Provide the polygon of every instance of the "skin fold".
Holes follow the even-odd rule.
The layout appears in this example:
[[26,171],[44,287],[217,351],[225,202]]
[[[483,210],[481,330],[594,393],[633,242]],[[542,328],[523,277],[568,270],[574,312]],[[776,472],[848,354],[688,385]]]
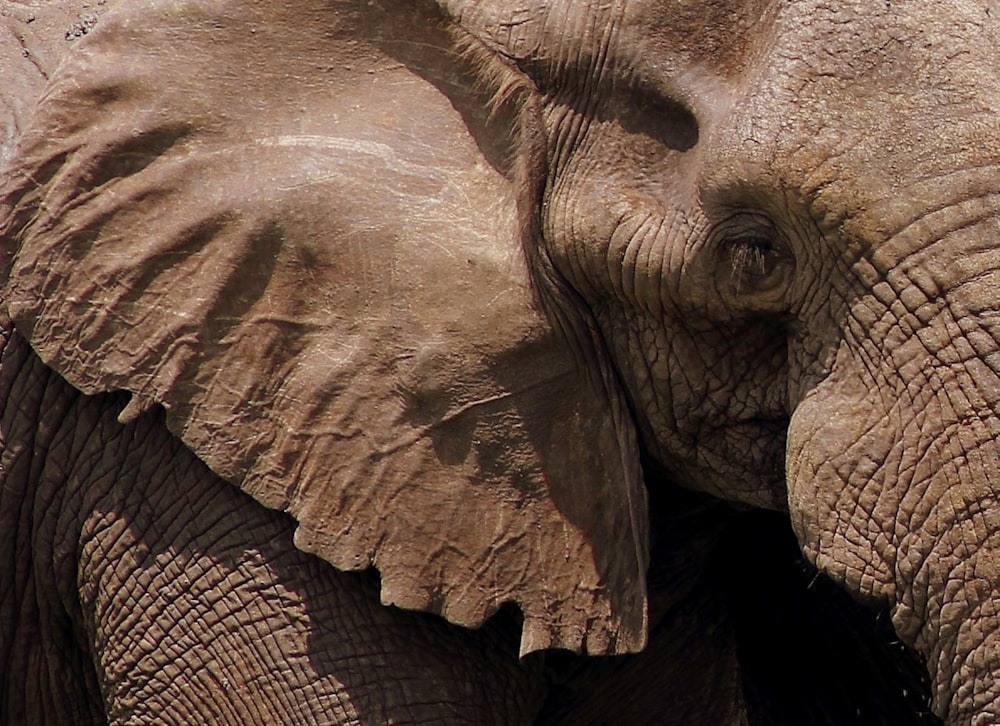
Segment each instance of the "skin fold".
[[1000,720],[999,560],[1000,331],[997,327],[1000,10],[990,2],[717,0],[284,2],[110,2],[97,5],[10,3],[2,11],[5,134],[0,141],[0,322],[0,520],[13,535],[0,547],[0,721],[16,723],[285,722],[628,723],[994,723]]

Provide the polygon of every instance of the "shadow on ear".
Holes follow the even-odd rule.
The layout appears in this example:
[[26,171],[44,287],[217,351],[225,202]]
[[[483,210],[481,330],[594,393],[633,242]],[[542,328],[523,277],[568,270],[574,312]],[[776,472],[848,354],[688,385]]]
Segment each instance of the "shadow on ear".
[[596,653],[634,652],[645,644],[646,509],[633,432],[617,393],[598,386],[540,309],[522,249],[515,176],[517,108],[492,116],[444,19],[430,3],[161,1],[109,12],[55,76],[8,169],[1,216],[4,238],[16,241],[4,296],[16,323],[44,360],[84,392],[132,391],[123,420],[162,403],[171,429],[217,473],[270,507],[290,512],[298,522],[297,544],[342,569],[379,568],[384,602],[439,613],[458,625],[476,626],[510,600],[525,614],[521,653],[551,647]]

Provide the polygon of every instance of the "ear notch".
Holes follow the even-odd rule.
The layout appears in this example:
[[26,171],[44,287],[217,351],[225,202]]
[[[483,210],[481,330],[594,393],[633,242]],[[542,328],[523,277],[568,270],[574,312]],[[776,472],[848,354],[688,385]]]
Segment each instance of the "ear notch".
[[297,0],[282,3],[159,0],[110,11],[55,76],[6,173],[0,233],[15,245],[4,265],[6,306],[41,358],[87,394],[126,389],[134,395],[121,417],[128,421],[157,403],[166,409],[168,426],[216,472],[269,507],[287,511],[298,521],[296,544],[342,569],[379,568],[384,602],[439,613],[458,625],[477,626],[506,602],[517,602],[525,616],[521,653],[551,647],[596,653],[630,653],[645,645],[646,510],[635,439],[618,392],[595,382],[562,332],[542,310],[523,239],[531,230],[541,174],[509,146],[532,143],[530,86],[472,42],[456,49],[454,29],[431,3]]

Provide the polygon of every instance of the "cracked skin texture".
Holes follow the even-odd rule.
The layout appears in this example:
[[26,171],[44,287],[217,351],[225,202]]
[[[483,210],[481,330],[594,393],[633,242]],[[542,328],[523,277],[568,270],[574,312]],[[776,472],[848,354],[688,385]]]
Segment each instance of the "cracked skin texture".
[[841,723],[993,723],[999,716],[996,583],[998,379],[996,313],[997,36],[990,2],[555,2],[118,3],[4,6],[4,62],[19,80],[3,91],[2,263],[4,328],[2,518],[16,537],[2,549],[5,709],[7,721],[291,720],[326,721]]

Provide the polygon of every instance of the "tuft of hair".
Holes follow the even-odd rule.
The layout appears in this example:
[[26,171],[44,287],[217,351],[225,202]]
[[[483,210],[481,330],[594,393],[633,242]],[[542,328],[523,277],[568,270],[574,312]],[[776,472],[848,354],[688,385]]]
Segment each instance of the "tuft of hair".
[[533,83],[516,65],[500,53],[488,47],[484,42],[454,23],[449,30],[453,40],[455,51],[461,62],[472,70],[477,86],[476,90],[488,99],[489,119],[493,120],[509,104],[535,91]]

